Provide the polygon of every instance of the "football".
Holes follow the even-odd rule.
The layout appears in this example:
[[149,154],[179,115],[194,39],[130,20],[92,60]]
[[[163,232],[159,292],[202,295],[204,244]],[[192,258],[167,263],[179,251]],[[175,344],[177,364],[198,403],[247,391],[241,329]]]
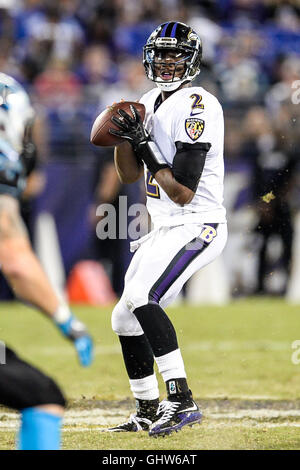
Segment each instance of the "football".
[[141,116],[142,120],[144,120],[145,114],[145,106],[141,103],[137,102],[125,101],[121,101],[110,106],[105,109],[95,120],[91,131],[90,140],[94,145],[108,147],[117,145],[125,141],[121,137],[115,136],[109,133],[109,129],[112,128],[116,130],[121,130],[110,120],[114,116],[121,118],[117,110],[122,109],[132,117],[132,114],[130,109],[130,105],[134,105],[137,110]]

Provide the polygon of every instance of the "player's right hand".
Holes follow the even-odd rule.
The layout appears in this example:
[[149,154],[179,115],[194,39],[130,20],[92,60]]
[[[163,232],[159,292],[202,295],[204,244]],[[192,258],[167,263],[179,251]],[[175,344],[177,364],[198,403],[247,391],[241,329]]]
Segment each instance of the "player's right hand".
[[143,161],[146,165],[148,169],[152,174],[154,176],[157,171],[168,167],[168,165],[160,153],[155,143],[151,141],[150,135],[144,127],[141,117],[134,105],[130,105],[130,107],[133,117],[120,108],[118,111],[120,118],[114,116],[111,118],[112,122],[120,128],[120,130],[109,129],[109,132],[114,135],[121,137],[132,145],[135,154],[139,161]]
[[114,124],[118,126],[120,130],[110,129],[109,130],[110,133],[130,142],[135,150],[141,143],[151,140],[144,126],[140,115],[136,108],[131,104],[130,107],[133,117],[132,117],[122,109],[117,110],[119,115],[120,115],[120,119],[114,116],[111,119]]

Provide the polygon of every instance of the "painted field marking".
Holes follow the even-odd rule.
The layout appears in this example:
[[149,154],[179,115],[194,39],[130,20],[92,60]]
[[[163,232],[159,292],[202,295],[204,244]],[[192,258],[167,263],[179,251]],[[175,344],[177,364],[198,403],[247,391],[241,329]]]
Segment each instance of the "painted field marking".
[[[283,410],[269,409],[250,409],[231,411],[217,412],[206,408],[204,416],[205,420],[215,421],[215,423],[208,422],[207,427],[222,426],[267,427],[280,427],[285,426],[300,427],[300,422],[297,422],[297,418],[300,419],[300,409]],[[72,410],[67,410],[64,419],[64,431],[71,430],[80,432],[83,429],[93,431],[102,429],[106,426],[113,426],[128,418],[129,414],[127,410],[115,408],[110,409]],[[17,430],[19,426],[19,417],[17,413],[9,413],[5,412],[0,414],[0,432]],[[281,418],[294,420],[292,422],[286,421],[275,423],[267,422],[272,419],[283,419]],[[238,420],[244,420],[245,422],[237,423]],[[245,421],[246,420],[252,420],[252,422]],[[85,427],[90,425],[91,428]]]
[[[248,341],[233,340],[227,341],[213,341],[202,341],[191,343],[185,346],[185,350],[190,352],[197,351],[257,351],[261,352],[268,351],[291,351],[291,344],[287,341],[260,340]],[[75,353],[71,347],[61,345],[54,348],[53,346],[31,345],[31,352],[38,351],[39,355],[49,356],[53,356],[53,352],[57,355],[64,355],[71,356]],[[121,353],[121,349],[119,344],[112,345],[95,345],[95,355],[112,355]]]

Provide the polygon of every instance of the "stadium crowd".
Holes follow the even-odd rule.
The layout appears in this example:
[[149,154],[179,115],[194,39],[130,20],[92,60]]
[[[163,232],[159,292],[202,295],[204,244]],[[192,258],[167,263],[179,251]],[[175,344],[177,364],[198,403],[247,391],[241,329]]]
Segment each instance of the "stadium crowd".
[[238,193],[233,205],[233,210],[243,205],[252,208],[256,215],[253,231],[260,234],[258,276],[255,292],[265,292],[264,276],[275,267],[269,265],[267,242],[275,233],[283,242],[280,257],[272,262],[280,264],[286,275],[278,293],[285,291],[290,268],[293,233],[293,211],[298,210],[299,202],[297,179],[300,107],[297,98],[297,83],[300,79],[300,1],[258,0],[125,0],[59,0],[0,0],[0,70],[16,78],[30,92],[37,114],[37,141],[40,163],[29,182],[24,198],[24,214],[31,215],[31,223],[42,209],[52,211],[57,222],[66,272],[70,272],[75,263],[83,258],[101,259],[108,268],[117,294],[122,291],[122,280],[129,261],[127,240],[97,240],[95,233],[95,207],[104,202],[111,202],[118,208],[118,195],[127,195],[129,204],[143,200],[143,192],[139,185],[122,187],[118,182],[113,165],[113,149],[96,149],[88,142],[93,119],[108,104],[121,99],[136,100],[153,85],[145,77],[142,62],[141,51],[146,39],[157,24],[167,20],[177,20],[191,25],[203,39],[203,67],[197,82],[217,96],[224,106],[226,127],[225,148],[225,164],[228,172],[240,171],[249,175],[248,186]]

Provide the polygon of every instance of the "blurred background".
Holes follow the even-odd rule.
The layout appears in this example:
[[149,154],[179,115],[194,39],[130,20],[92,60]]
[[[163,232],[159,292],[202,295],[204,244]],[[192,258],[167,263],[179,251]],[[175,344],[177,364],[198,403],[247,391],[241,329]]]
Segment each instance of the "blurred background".
[[[172,20],[184,22],[193,27],[203,40],[203,66],[195,84],[202,86],[217,96],[223,106],[225,115],[225,203],[228,215],[229,239],[223,257],[207,271],[204,282],[200,275],[193,278],[183,293],[190,302],[223,303],[234,297],[256,295],[283,296],[300,304],[300,290],[297,284],[300,274],[300,184],[299,180],[300,116],[300,1],[260,0],[125,0],[46,0],[0,0],[0,71],[13,76],[27,89],[36,111],[35,139],[39,150],[39,163],[29,180],[22,202],[24,215],[35,247],[50,277],[59,290],[66,287],[71,302],[105,304],[121,294],[124,274],[130,261],[129,242],[126,238],[99,240],[96,236],[96,226],[100,219],[96,214],[96,207],[104,202],[113,204],[116,211],[116,233],[118,229],[120,196],[127,196],[127,206],[145,200],[143,182],[124,186],[118,182],[113,163],[113,149],[98,149],[89,143],[90,130],[95,117],[109,104],[120,99],[137,100],[154,85],[146,79],[142,63],[142,48],[149,34],[162,22]],[[1,277],[0,299],[12,299],[12,293]]]

